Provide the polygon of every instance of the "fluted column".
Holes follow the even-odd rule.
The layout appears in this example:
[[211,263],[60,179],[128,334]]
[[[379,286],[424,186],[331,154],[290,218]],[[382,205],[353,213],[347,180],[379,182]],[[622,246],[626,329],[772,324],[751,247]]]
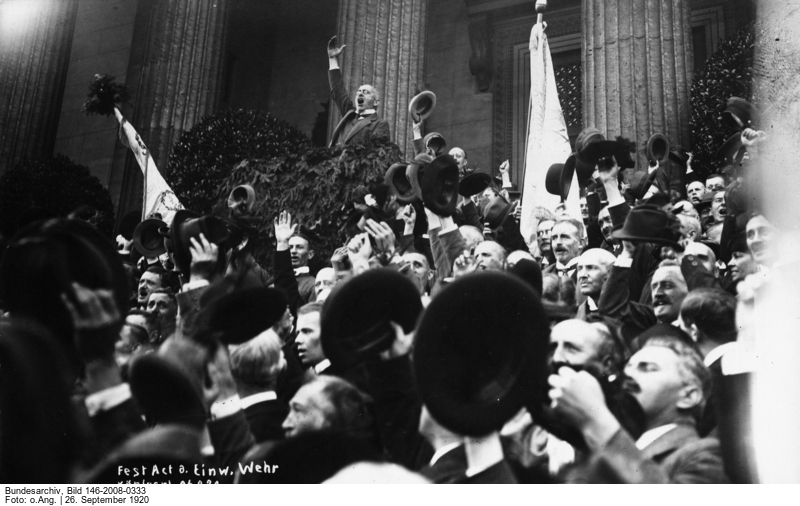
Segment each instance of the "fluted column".
[[594,126],[611,138],[620,135],[636,141],[638,148],[638,168],[647,167],[643,146],[651,134],[664,133],[674,145],[689,146],[690,90],[693,72],[693,54],[689,2],[685,0],[582,0],[583,127]]
[[0,4],[0,174],[24,157],[36,157],[51,154],[54,146],[76,14],[77,0],[6,0]]
[[[408,104],[417,89],[423,89],[423,81],[427,10],[427,0],[340,0],[338,20],[338,42],[348,46],[339,60],[346,86],[353,93],[361,84],[371,84],[380,92],[380,101],[378,112],[390,125],[392,140],[410,157],[413,153],[408,115]],[[329,136],[341,116],[332,104],[329,125]]]

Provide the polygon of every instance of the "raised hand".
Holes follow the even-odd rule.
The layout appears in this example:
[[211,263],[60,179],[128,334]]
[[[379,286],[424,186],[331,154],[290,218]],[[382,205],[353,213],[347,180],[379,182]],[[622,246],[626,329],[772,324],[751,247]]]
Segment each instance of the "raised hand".
[[369,234],[365,232],[355,236],[348,244],[348,255],[352,264],[355,265],[361,262],[368,261],[368,260],[372,254],[372,247],[369,241]]
[[[274,219],[275,234],[278,245],[278,251],[288,249],[289,245],[289,240],[295,233],[297,226],[296,224],[292,225],[291,215],[285,210],[280,213],[278,218]],[[280,246],[286,246],[283,248]]]
[[404,235],[409,235],[413,234],[413,232],[416,220],[416,211],[413,206],[409,204],[410,205],[406,205],[402,213],[402,218],[405,224],[404,229]]
[[500,165],[499,170],[501,174],[508,173],[510,166],[509,160],[506,160]]
[[237,393],[235,381],[232,375],[228,353],[225,346],[218,346],[215,354],[206,367],[209,382],[203,385],[203,393],[204,399],[209,407],[216,401],[224,401],[234,397]]
[[457,257],[454,263],[453,270],[454,278],[458,279],[459,278],[472,273],[476,271],[477,267],[477,262],[474,256],[469,251],[465,251],[458,257]]
[[327,50],[329,58],[336,58],[344,49],[347,45],[337,46],[338,40],[338,36],[333,36],[328,43]]
[[372,219],[368,219],[365,223],[365,229],[370,236],[375,239],[375,254],[392,256],[395,251],[395,237],[394,233],[387,223],[383,222],[378,222]]
[[395,334],[395,339],[389,349],[380,353],[380,358],[383,360],[388,360],[409,354],[413,345],[414,332],[413,330],[407,334],[403,331],[402,327],[393,321],[389,322],[393,329]]
[[201,280],[209,280],[217,264],[219,252],[217,245],[208,241],[201,232],[196,240],[193,236],[190,239],[190,251],[192,258],[190,266],[190,282]]
[[750,147],[754,146],[758,143],[763,140],[767,137],[765,132],[761,131],[757,131],[753,129],[749,128],[745,128],[742,132],[741,137],[742,144],[745,146]]
[[88,363],[108,359],[113,356],[115,342],[122,324],[122,317],[111,290],[105,289],[91,289],[77,283],[72,283],[70,296],[64,292],[61,296],[62,301],[71,317],[75,333],[74,338],[77,351],[84,363]]

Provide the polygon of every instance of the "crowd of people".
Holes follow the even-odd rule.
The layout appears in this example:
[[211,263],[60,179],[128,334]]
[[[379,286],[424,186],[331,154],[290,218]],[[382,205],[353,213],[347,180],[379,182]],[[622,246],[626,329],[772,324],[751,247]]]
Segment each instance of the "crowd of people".
[[[86,221],[68,217],[33,222],[4,242],[0,276],[0,477],[5,483],[207,483],[709,483],[752,482],[746,374],[726,375],[724,361],[738,353],[736,317],[749,277],[766,277],[776,266],[775,238],[780,235],[748,190],[748,168],[765,138],[746,117],[725,171],[708,175],[685,151],[649,149],[651,168],[631,174],[631,144],[622,138],[609,142],[588,128],[576,141],[582,216],[569,216],[565,206],[536,208],[536,232],[530,237],[521,236],[519,193],[508,190],[508,164],[501,166],[499,179],[470,170],[465,148],[450,149],[441,134],[421,135],[425,103],[412,116],[417,154],[413,161],[388,167],[385,182],[355,191],[351,217],[341,231],[342,245],[329,259],[316,254],[316,245],[286,210],[275,209],[273,266],[258,266],[244,224],[258,195],[248,186],[233,190],[224,213],[205,216],[181,209],[168,224],[155,216],[140,222],[138,212],[121,218],[116,245]],[[380,97],[373,86],[360,86],[353,100],[348,97],[336,61],[343,49],[332,42],[328,48],[332,92],[343,116],[331,144],[366,143],[389,136],[388,124],[378,116]]]

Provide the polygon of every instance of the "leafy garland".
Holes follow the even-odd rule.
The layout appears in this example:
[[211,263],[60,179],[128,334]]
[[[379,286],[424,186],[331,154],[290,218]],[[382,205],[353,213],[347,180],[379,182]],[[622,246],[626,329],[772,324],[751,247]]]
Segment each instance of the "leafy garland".
[[82,107],[82,110],[86,116],[95,115],[103,115],[108,116],[113,114],[115,105],[129,102],[129,93],[127,87],[123,84],[115,83],[115,78],[105,74],[95,74],[94,78],[89,85],[89,93],[87,98]]

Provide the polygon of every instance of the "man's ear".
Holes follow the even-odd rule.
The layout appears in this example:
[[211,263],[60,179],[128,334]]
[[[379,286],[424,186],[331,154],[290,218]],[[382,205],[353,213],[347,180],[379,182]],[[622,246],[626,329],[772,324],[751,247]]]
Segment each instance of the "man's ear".
[[684,410],[689,410],[700,404],[703,400],[703,395],[701,389],[696,385],[691,384],[684,387],[683,388],[677,403],[677,408]]
[[308,258],[309,260],[313,258],[315,253],[315,251],[314,250],[310,250],[308,254]]

